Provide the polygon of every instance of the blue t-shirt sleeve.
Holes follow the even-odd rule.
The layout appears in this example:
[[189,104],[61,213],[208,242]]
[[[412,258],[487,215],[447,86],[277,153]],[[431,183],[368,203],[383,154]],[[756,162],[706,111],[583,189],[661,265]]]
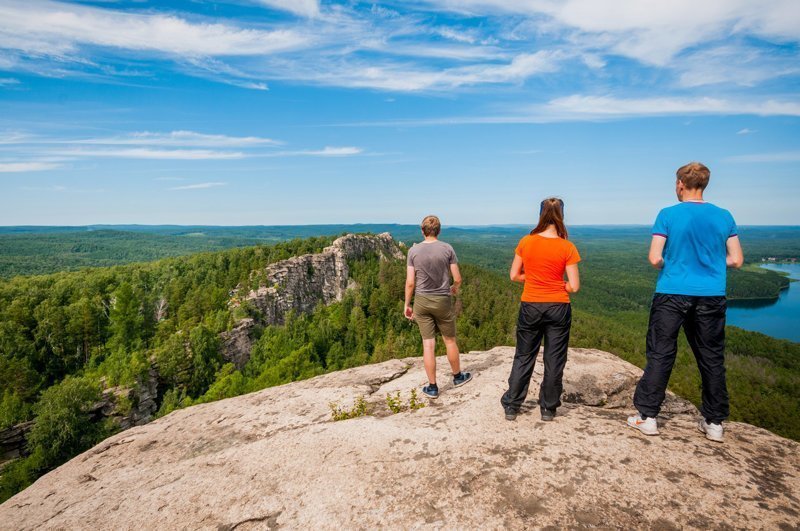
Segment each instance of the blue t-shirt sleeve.
[[668,215],[666,209],[662,209],[659,213],[655,221],[652,231],[652,235],[657,236],[668,237]]
[[730,229],[729,230],[728,238],[735,237],[733,236],[738,236],[738,228],[736,223],[732,215],[728,212],[729,224]]

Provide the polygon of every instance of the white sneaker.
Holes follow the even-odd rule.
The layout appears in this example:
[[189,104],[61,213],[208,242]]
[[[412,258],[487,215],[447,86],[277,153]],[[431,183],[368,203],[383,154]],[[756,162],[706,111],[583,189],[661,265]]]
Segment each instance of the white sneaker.
[[636,415],[627,418],[627,425],[638,430],[642,433],[649,436],[658,435],[659,433],[656,419],[651,417],[646,418],[642,418],[641,414],[637,413]]
[[701,418],[698,424],[698,429],[705,434],[706,438],[712,441],[719,442],[723,442],[723,428],[721,424],[711,423],[707,423],[705,419]]

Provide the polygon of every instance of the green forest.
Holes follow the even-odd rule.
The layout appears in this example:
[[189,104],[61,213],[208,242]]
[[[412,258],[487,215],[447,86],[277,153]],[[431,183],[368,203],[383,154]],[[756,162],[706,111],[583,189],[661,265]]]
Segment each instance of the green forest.
[[[421,354],[419,332],[401,315],[405,264],[401,261],[379,261],[375,256],[351,263],[351,274],[358,284],[339,302],[318,308],[310,315],[290,315],[284,325],[261,328],[248,363],[239,370],[221,358],[219,336],[253,309],[228,307],[234,287],[254,288],[259,280],[251,272],[291,256],[319,251],[333,240],[333,234],[239,248],[243,238],[259,236],[236,234],[228,243],[239,242],[237,248],[162,259],[157,261],[14,278],[0,282],[0,429],[31,420],[35,421],[27,439],[28,455],[5,466],[0,477],[0,501],[8,498],[41,475],[120,429],[114,422],[98,420],[89,413],[105,388],[138,385],[154,364],[159,376],[158,417],[181,407],[242,394],[344,368]],[[573,298],[574,320],[571,346],[608,350],[637,365],[644,365],[644,334],[656,273],[646,264],[647,230],[635,229],[577,229],[572,236],[582,255],[582,291]],[[458,334],[461,351],[488,349],[497,345],[513,345],[520,287],[507,280],[507,269],[522,228],[446,230],[443,238],[453,243],[459,255],[465,282],[459,298]],[[733,419],[755,424],[800,441],[800,345],[729,327],[727,360]],[[740,271],[731,276],[731,297],[771,297],[788,281],[774,272]],[[670,389],[699,404],[699,376],[688,345],[682,341]],[[395,227],[395,238],[408,242],[418,239],[416,227]],[[31,246],[41,236],[69,239],[68,233],[24,234]],[[147,250],[137,255],[134,244],[124,261],[140,262],[148,259]],[[139,232],[135,236],[180,238],[186,235]],[[115,406],[123,413],[134,405],[121,398]],[[287,230],[274,238],[285,239],[293,235]]]

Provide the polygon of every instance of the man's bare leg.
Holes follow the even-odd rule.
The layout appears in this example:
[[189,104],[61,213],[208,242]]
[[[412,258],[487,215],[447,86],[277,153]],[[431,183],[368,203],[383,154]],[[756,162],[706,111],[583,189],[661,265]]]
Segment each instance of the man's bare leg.
[[436,370],[435,347],[435,338],[423,339],[423,357],[425,370],[430,384],[436,384]]
[[452,370],[453,375],[457,375],[460,371],[460,356],[457,342],[455,337],[442,337],[446,347],[447,356]]

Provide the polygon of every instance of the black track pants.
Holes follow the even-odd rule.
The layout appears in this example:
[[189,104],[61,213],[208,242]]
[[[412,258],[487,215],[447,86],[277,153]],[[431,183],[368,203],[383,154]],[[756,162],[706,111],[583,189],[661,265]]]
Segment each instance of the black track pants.
[[571,307],[569,303],[534,303],[522,302],[518,314],[516,350],[511,373],[508,381],[509,387],[501,399],[503,406],[518,411],[527,395],[537,355],[541,344],[544,338],[544,377],[540,388],[539,401],[540,408],[553,411],[561,405],[562,381],[564,368],[567,360],[567,353],[571,323]]
[[662,294],[656,293],[652,303],[646,345],[646,367],[634,393],[634,406],[645,417],[656,417],[660,410],[677,353],[677,338],[682,327],[696,359],[701,376],[702,386],[702,401],[701,414],[710,422],[719,423],[729,416],[729,404],[724,363],[726,301],[725,297],[705,297]]

